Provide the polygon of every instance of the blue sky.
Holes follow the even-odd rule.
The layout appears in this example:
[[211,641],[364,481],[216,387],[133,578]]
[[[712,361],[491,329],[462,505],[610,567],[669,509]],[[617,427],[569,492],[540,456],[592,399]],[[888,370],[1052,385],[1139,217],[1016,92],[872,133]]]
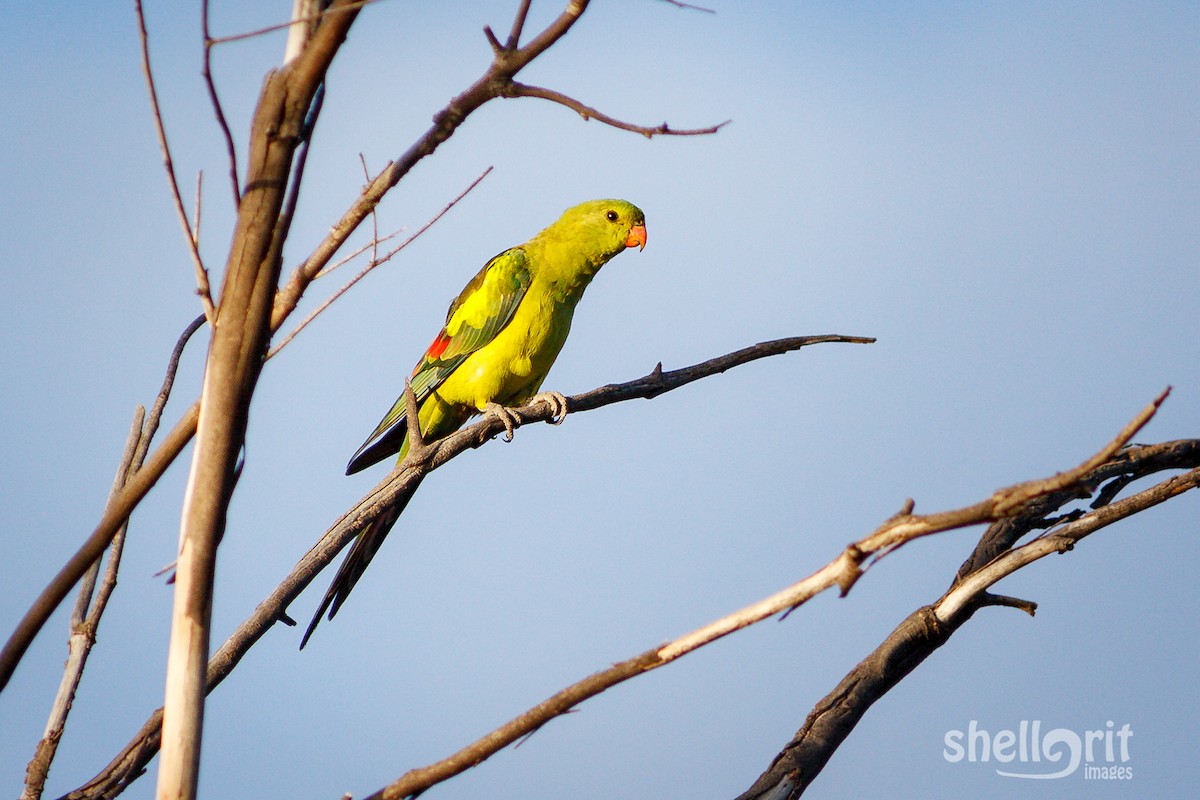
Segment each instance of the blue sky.
[[[824,332],[878,337],[875,346],[829,345],[751,365],[655,399],[574,415],[562,427],[531,426],[452,463],[428,479],[339,617],[298,654],[299,630],[274,629],[209,699],[202,796],[360,796],[467,743],[574,680],[745,605],[811,573],[914,497],[919,513],[969,505],[999,487],[1075,466],[1169,384],[1175,391],[1139,442],[1199,436],[1200,56],[1194,3],[711,3],[715,16],[652,1],[596,2],[568,37],[520,76],[634,122],[689,127],[734,120],[715,137],[645,141],[538,100],[492,102],[407,178],[379,209],[380,230],[415,229],[489,166],[495,171],[433,230],[335,305],[265,369],[252,411],[246,463],[220,557],[213,639],[223,641],[338,515],[384,476],[381,468],[346,479],[343,464],[389,406],[457,291],[490,255],[528,238],[568,206],[590,197],[623,196],[646,210],[649,247],[611,262],[590,289],[547,387],[571,393],[702,360],[764,339]],[[139,68],[132,8],[55,3],[13,10],[1,34],[0,225],[4,460],[0,470],[6,556],[0,563],[0,619],[6,632],[98,519],[135,404],[152,402],[174,337],[198,311],[190,265],[166,189]],[[997,589],[1039,602],[1038,617],[988,608],[871,711],[810,790],[819,798],[890,792],[1069,798],[1179,795],[1192,785],[1191,729],[1200,709],[1189,686],[1200,651],[1193,584],[1199,499],[1184,496],[1013,576]],[[975,529],[912,544],[874,568],[845,599],[822,597],[781,623],[767,622],[598,697],[429,797],[735,796],[749,785],[822,697],[912,609],[938,598],[977,537]],[[362,186],[360,152],[373,173],[426,130],[431,115],[487,67],[483,24],[507,32],[515,3],[441,3],[435,11],[382,1],[363,12],[333,70],[286,264],[303,259]],[[124,567],[48,786],[57,795],[93,776],[160,703],[171,590],[152,574],[173,559],[186,461],[179,462],[134,516]],[[198,9],[149,1],[152,56],[178,173],[190,207],[198,170],[204,173],[202,248],[213,269],[222,262],[232,218],[223,149],[201,82]],[[1131,725],[1132,781],[1020,781],[995,775],[995,764],[947,763],[942,738],[974,721],[992,733],[1030,721],[1076,731]],[[65,658],[66,615],[58,614],[0,698],[0,786],[16,795]],[[214,73],[240,148],[262,76],[282,53],[282,34],[217,48]],[[213,32],[231,34],[283,20],[291,4],[212,4]],[[187,352],[168,421],[198,394],[203,346]],[[306,620],[327,584],[324,576],[290,610]],[[535,2],[531,29],[558,13],[558,3]],[[315,284],[307,308],[340,284],[337,277]],[[151,797],[153,775],[125,795]]]

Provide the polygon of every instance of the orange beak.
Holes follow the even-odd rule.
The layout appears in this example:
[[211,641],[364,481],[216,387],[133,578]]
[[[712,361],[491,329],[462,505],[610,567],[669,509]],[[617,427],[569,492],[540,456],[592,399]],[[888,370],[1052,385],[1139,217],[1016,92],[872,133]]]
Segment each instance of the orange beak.
[[644,224],[635,224],[631,229],[625,243],[625,247],[639,246],[639,249],[644,249],[647,241],[647,232]]

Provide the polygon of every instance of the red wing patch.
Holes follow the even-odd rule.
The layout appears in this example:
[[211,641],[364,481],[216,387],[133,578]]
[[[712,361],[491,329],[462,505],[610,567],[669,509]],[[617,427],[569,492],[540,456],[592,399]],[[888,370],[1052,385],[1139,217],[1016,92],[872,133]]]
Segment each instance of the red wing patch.
[[444,329],[438,335],[426,351],[423,364],[418,365],[417,371],[425,363],[438,360],[447,348],[451,340],[451,338]]

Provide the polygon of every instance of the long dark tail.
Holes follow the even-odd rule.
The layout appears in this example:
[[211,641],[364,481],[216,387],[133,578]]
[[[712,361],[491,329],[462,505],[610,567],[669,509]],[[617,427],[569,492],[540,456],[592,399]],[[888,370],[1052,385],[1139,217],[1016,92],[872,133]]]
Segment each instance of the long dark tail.
[[328,619],[332,620],[366,569],[415,492],[415,485],[413,491],[405,494],[395,506],[386,510],[359,534],[335,576],[302,639],[300,646],[302,650],[328,608]]

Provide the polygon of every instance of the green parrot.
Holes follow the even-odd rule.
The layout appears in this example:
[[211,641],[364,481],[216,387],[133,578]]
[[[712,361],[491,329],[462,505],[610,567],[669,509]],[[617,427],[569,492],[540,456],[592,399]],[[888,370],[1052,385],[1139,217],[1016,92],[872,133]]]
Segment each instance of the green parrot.
[[[644,248],[647,238],[643,211],[625,200],[607,199],[586,202],[566,210],[560,219],[523,244],[509,249],[489,260],[450,305],[445,324],[414,369],[410,382],[418,405],[418,419],[423,437],[428,443],[451,434],[477,413],[490,413],[501,417],[511,439],[513,418],[507,407],[521,406],[537,396],[552,403],[558,423],[567,411],[565,397],[556,393],[536,395],[568,336],[574,310],[593,277],[605,263],[628,247]],[[327,608],[332,620],[403,510],[402,504],[385,512],[358,535],[301,641],[302,650]],[[346,474],[354,474],[396,453],[402,461],[408,451],[405,395],[401,395],[348,463]]]

